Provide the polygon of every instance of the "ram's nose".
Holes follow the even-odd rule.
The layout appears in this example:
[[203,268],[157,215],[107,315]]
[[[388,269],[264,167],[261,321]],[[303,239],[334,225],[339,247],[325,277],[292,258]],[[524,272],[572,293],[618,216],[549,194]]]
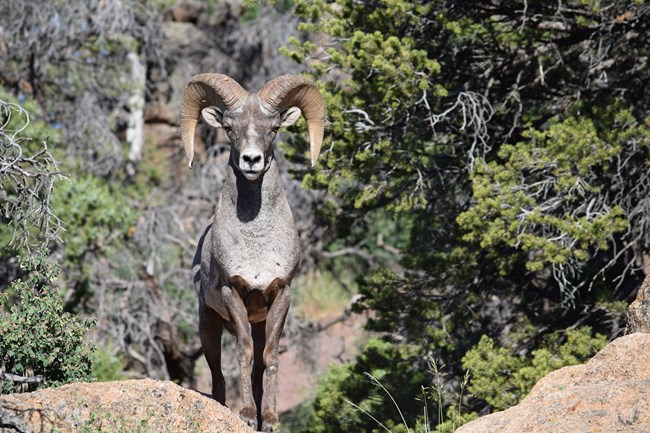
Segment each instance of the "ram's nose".
[[254,152],[250,152],[242,155],[242,158],[243,164],[247,167],[253,168],[254,167],[261,164],[262,159],[262,155],[259,153]]
[[262,153],[256,150],[248,150],[241,153],[239,163],[240,169],[248,179],[256,179],[261,173],[264,167],[264,162]]

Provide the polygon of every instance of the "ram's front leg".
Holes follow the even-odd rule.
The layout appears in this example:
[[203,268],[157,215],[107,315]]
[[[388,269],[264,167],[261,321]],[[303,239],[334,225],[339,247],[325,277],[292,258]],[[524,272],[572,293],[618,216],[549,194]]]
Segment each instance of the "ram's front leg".
[[240,380],[242,400],[242,407],[240,411],[240,417],[250,428],[257,429],[257,424],[256,407],[253,398],[251,378],[252,368],[253,346],[252,338],[249,331],[248,316],[245,305],[238,292],[230,287],[224,286],[222,290],[224,302],[230,318],[236,341],[237,351],[237,358],[240,371]]
[[279,422],[276,405],[277,387],[277,377],[279,361],[279,343],[290,303],[291,292],[291,288],[287,285],[279,291],[268,312],[266,323],[266,342],[263,357],[265,367],[264,386],[265,403],[262,418],[262,431],[269,433],[273,431],[273,426]]

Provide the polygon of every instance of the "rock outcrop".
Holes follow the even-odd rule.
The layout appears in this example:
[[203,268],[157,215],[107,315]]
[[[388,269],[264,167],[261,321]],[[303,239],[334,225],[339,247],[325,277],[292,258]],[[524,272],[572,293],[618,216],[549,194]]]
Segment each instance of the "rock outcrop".
[[639,332],[650,333],[650,275],[647,275],[638,292],[636,299],[629,307],[627,311],[627,333],[629,334]]
[[636,333],[615,339],[585,364],[563,368],[549,374],[538,382],[528,396],[518,405],[503,411],[486,416],[462,426],[455,433],[525,433],[529,432],[578,433],[600,432],[605,433],[650,433],[650,333]]
[[0,433],[11,432],[36,433],[94,431],[125,432],[129,431],[164,432],[203,432],[242,433],[253,432],[229,409],[199,393],[168,382],[145,379],[124,381],[96,383],[76,383],[29,393],[0,396]]

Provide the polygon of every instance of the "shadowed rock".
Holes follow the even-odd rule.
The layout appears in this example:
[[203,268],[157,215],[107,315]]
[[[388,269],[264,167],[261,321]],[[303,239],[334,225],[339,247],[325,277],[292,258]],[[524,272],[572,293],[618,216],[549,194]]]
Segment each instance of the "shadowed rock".
[[630,334],[632,333],[639,332],[650,333],[650,275],[647,275],[639,290],[635,301],[630,305],[627,311],[627,328],[626,333]]

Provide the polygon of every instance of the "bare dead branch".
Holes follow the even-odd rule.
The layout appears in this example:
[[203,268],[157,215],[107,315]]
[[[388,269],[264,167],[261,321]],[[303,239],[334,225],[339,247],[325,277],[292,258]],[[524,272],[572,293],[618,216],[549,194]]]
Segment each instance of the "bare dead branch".
[[[475,160],[477,156],[482,156],[490,150],[489,139],[488,124],[494,112],[489,100],[484,96],[478,93],[470,91],[464,91],[459,93],[451,106],[440,113],[433,113],[428,102],[425,93],[422,99],[430,114],[429,118],[433,134],[436,135],[436,126],[442,122],[446,122],[456,124],[460,131],[464,132],[468,130],[472,141],[469,147],[467,154],[469,162],[469,170],[473,172]],[[461,125],[457,125],[458,121]]]
[[0,369],[0,380],[9,381],[17,383],[28,384],[43,383],[45,379],[43,375],[29,376],[22,376],[4,372]]
[[[22,248],[29,250],[37,246],[46,246],[52,239],[58,239],[57,234],[63,225],[60,220],[51,210],[51,195],[54,182],[64,177],[59,171],[57,162],[50,153],[46,142],[41,143],[43,148],[31,155],[26,153],[23,144],[27,144],[30,138],[21,136],[29,123],[29,114],[19,105],[0,100],[0,200],[0,216],[12,229],[9,245],[18,250]],[[19,125],[11,130],[12,118]]]

